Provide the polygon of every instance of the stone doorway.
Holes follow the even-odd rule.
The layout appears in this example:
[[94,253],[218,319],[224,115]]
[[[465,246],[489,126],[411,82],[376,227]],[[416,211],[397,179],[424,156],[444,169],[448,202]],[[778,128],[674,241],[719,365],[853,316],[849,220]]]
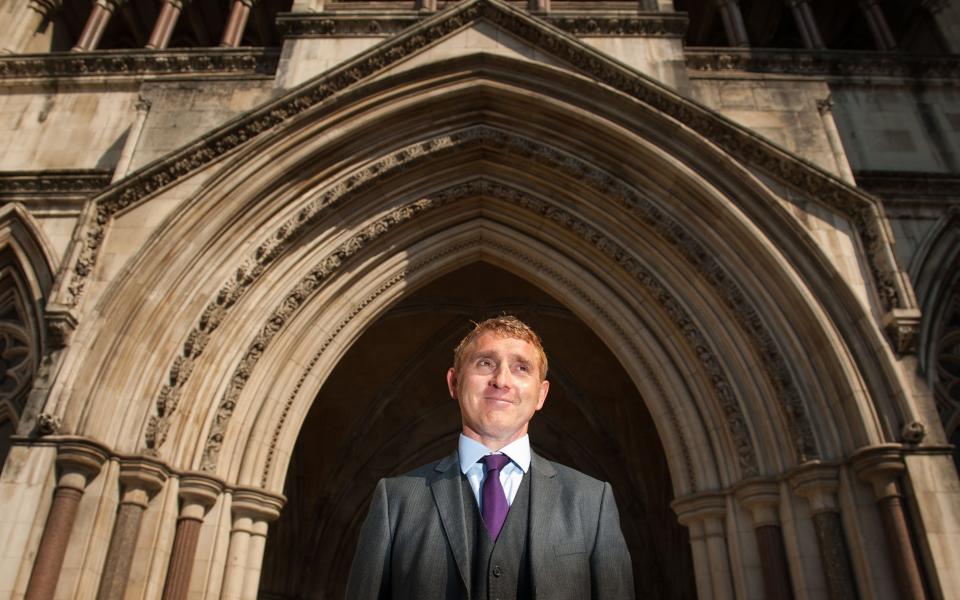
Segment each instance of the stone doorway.
[[515,313],[539,331],[550,358],[551,391],[544,409],[532,420],[530,433],[533,446],[538,453],[613,483],[623,527],[633,557],[638,597],[696,598],[687,530],[679,525],[669,505],[673,495],[664,451],[647,408],[622,366],[586,323],[552,297],[517,276],[482,261],[464,266],[411,293],[388,311],[356,341],[324,383],[305,420],[291,459],[284,492],[289,501],[269,534],[260,587],[260,598],[341,598],[359,530],[374,486],[379,477],[401,473],[443,456],[455,448],[460,423],[456,404],[447,394],[443,376],[452,360],[452,349],[470,326],[470,322],[502,312]]

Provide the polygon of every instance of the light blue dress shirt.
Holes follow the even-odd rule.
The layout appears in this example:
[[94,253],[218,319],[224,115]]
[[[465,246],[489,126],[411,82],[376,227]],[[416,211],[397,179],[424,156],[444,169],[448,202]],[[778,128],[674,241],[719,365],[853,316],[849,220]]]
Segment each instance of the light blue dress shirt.
[[528,434],[503,447],[500,451],[495,452],[478,442],[461,434],[458,445],[460,470],[467,478],[481,513],[483,509],[480,491],[485,474],[483,462],[479,462],[483,456],[491,454],[504,454],[512,460],[500,470],[500,480],[509,504],[511,505],[516,495],[525,472],[530,468],[531,454]]

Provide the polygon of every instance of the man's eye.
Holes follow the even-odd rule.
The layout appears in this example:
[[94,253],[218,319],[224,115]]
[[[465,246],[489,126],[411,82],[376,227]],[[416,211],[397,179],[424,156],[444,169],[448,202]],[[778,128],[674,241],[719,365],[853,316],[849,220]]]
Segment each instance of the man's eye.
[[493,361],[489,359],[481,359],[477,361],[477,366],[481,368],[491,368],[493,365]]
[[530,366],[525,364],[520,364],[516,366],[517,370],[522,373],[529,373],[530,371]]

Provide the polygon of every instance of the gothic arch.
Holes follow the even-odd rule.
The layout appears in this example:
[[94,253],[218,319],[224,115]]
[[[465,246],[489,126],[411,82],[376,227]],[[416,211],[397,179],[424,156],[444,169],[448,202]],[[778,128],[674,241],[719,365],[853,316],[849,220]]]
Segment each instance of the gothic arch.
[[[219,469],[205,448],[224,445],[218,430],[241,403],[238,399],[252,373],[244,357],[264,354],[256,329],[276,334],[285,319],[262,312],[301,307],[304,297],[319,289],[297,287],[319,261],[362,260],[363,223],[379,207],[367,187],[389,201],[407,201],[462,182],[470,167],[491,174],[492,180],[543,197],[564,196],[571,247],[581,254],[596,236],[625,241],[592,249],[607,254],[608,264],[635,274],[639,297],[656,298],[676,329],[660,334],[699,367],[689,375],[699,394],[721,399],[701,405],[733,444],[720,454],[738,459],[721,477],[727,484],[749,475],[780,472],[803,459],[834,456],[892,434],[899,424],[878,419],[873,402],[897,384],[858,349],[844,347],[848,340],[864,337],[875,348],[884,346],[851,293],[836,289],[832,267],[759,179],[708,141],[613,91],[600,99],[587,81],[547,67],[476,55],[430,65],[370,83],[241,148],[150,240],[98,303],[95,315],[111,314],[111,327],[96,315],[80,326],[102,329],[94,356],[138,356],[138,372],[165,376],[131,378],[129,369],[83,368],[75,387],[82,397],[130,397],[127,420],[95,418],[106,406],[71,404],[66,422],[111,424],[98,435],[134,452],[144,446],[186,468]],[[208,424],[200,439],[180,439],[183,425],[197,419]],[[345,255],[325,256],[317,249],[352,243]],[[146,332],[142,326],[159,321],[190,325]],[[178,448],[162,450],[170,426]],[[577,223],[603,222],[595,235]],[[638,260],[622,251],[632,247],[648,254]],[[546,207],[539,218],[545,222],[560,214]],[[201,356],[212,339],[221,352]],[[762,465],[755,456],[758,439],[765,450]],[[139,291],[164,289],[162,300]],[[206,240],[202,248],[188,246],[189,238]],[[673,291],[683,281],[697,282],[695,286]],[[116,437],[133,430],[139,439]],[[604,140],[598,149],[585,140]],[[144,355],[143,348],[166,349]],[[356,156],[348,165],[339,156]]]

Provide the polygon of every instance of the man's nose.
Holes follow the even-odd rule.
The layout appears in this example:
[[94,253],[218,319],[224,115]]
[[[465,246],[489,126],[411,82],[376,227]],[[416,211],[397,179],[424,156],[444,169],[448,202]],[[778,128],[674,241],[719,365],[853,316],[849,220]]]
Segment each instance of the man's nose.
[[500,388],[506,387],[509,385],[508,378],[508,370],[505,365],[500,365],[493,373],[491,377],[491,385]]

